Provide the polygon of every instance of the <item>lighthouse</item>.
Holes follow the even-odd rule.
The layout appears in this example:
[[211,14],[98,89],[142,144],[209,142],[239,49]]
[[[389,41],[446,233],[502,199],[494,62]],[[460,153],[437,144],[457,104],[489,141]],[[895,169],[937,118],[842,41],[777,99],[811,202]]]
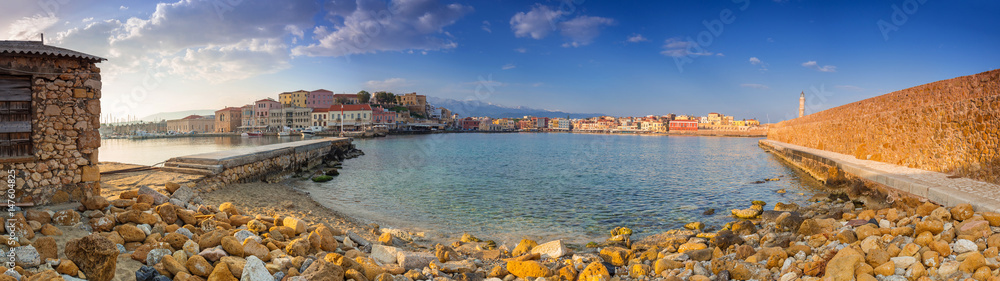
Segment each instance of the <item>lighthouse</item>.
[[803,117],[804,115],[804,109],[805,101],[804,92],[802,92],[800,93],[799,104],[799,117]]

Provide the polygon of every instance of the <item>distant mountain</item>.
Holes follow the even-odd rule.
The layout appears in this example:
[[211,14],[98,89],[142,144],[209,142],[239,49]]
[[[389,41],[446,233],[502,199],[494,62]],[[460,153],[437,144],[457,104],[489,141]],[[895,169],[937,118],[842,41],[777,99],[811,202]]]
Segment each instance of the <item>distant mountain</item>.
[[531,108],[522,106],[512,107],[498,105],[476,101],[461,101],[432,97],[428,97],[427,101],[431,104],[437,107],[443,107],[463,117],[487,116],[493,118],[520,118],[526,116],[546,117],[553,118],[559,117],[580,118],[588,118],[604,115],[597,113],[569,113],[565,112]]
[[170,120],[183,118],[192,115],[214,115],[216,110],[203,109],[205,110],[192,110],[172,112],[164,112],[158,113],[141,118],[142,121],[150,121],[148,122],[163,120]]

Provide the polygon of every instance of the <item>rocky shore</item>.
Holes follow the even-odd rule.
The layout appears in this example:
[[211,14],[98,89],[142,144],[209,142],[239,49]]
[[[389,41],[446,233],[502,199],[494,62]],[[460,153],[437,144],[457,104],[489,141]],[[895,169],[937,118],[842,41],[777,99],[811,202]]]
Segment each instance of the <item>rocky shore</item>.
[[[166,183],[161,187],[125,191],[114,197],[90,197],[68,209],[56,211],[35,208],[15,212],[14,221],[6,227],[4,252],[15,263],[1,269],[0,280],[248,280],[460,281],[633,280],[1000,280],[1000,264],[997,260],[1000,247],[1000,213],[976,213],[968,204],[947,208],[911,199],[894,202],[891,207],[868,207],[843,195],[813,196],[808,206],[754,201],[746,209],[732,210],[733,221],[717,231],[707,231],[701,222],[633,241],[630,228],[615,228],[605,242],[574,246],[560,241],[521,240],[517,245],[499,245],[485,237],[465,235],[456,241],[431,245],[418,233],[361,224],[316,210],[322,207],[293,190],[276,188],[274,184],[236,191],[242,185],[224,189],[247,194],[242,197],[220,193],[194,194],[191,186]],[[233,201],[217,202],[233,196]]]

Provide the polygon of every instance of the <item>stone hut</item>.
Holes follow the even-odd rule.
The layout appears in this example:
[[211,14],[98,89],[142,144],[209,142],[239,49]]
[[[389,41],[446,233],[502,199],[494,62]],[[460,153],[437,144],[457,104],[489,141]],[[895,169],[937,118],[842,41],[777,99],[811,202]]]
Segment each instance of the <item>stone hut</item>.
[[100,194],[100,173],[98,167],[99,132],[101,108],[100,101],[102,85],[100,71],[96,64],[106,59],[44,44],[39,41],[0,41],[0,174],[7,183],[6,189],[7,197],[20,205],[41,205],[74,201],[93,194]]

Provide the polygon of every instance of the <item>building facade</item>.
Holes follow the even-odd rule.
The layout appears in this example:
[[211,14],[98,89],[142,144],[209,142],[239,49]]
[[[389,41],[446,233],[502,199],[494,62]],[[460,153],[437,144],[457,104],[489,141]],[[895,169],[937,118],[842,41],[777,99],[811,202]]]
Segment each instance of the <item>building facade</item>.
[[693,120],[675,120],[669,122],[669,131],[698,131],[698,122]]
[[377,106],[372,108],[372,122],[374,126],[380,126],[380,128],[393,129],[396,127],[396,113],[385,109],[381,107]]
[[349,105],[335,105],[330,107],[329,111],[331,123],[330,126],[338,127],[342,125],[345,130],[359,130],[372,125],[372,116],[373,112],[372,107],[368,104],[351,104]]
[[279,102],[283,107],[287,107],[291,106],[296,107],[307,107],[307,99],[310,92],[302,90],[291,92],[287,92],[279,94]]
[[269,98],[256,101],[254,110],[255,116],[253,131],[265,131],[274,130],[273,128],[269,128],[270,122],[270,111],[274,109],[278,109],[282,108],[281,103],[270,98]]
[[334,104],[333,92],[328,90],[323,89],[319,89],[308,93],[306,100],[306,107],[308,107],[316,109],[320,108],[327,109]]
[[311,126],[311,114],[312,110],[311,108],[291,106],[270,110],[268,118],[269,122],[268,123],[270,130],[277,131],[282,131],[288,129],[303,129]]
[[99,131],[101,110],[101,74],[97,64],[106,59],[70,50],[47,45],[37,41],[0,41],[0,90],[0,106],[6,109],[0,112],[0,168],[0,174],[9,187],[7,202],[11,205],[21,203],[39,205],[77,201],[87,196],[100,195],[100,174],[98,166],[98,150],[101,144]]
[[428,117],[427,106],[428,106],[425,95],[419,95],[415,93],[409,93],[401,96],[397,96],[397,103],[402,106],[407,107],[411,114],[417,114],[424,117]]
[[256,123],[255,116],[255,110],[254,112],[255,107],[253,104],[249,104],[242,107],[241,122],[238,132],[251,132],[256,130],[255,127]]
[[215,132],[215,120],[214,116],[209,116],[191,115],[181,119],[167,120],[167,129],[176,133],[196,133]]
[[221,133],[230,133],[237,132],[242,122],[242,116],[243,108],[235,107],[229,107],[222,109],[215,112],[215,119],[214,132]]

